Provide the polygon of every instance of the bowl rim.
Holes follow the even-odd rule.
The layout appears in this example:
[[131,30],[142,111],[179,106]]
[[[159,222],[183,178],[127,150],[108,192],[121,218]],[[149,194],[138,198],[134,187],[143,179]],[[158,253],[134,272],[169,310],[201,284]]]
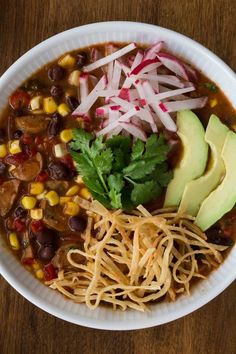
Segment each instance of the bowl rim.
[[[77,315],[78,318],[72,317],[67,311],[60,309],[54,304],[48,304],[46,300],[40,298],[20,282],[15,274],[9,270],[2,260],[0,255],[0,273],[10,285],[29,301],[46,312],[59,318],[75,324],[92,328],[111,330],[130,330],[147,328],[163,324],[175,320],[193,312],[201,307],[210,301],[218,295],[236,279],[236,273],[232,271],[218,286],[213,289],[215,291],[208,292],[201,296],[196,302],[185,307],[169,313],[162,316],[161,320],[154,317],[150,317],[140,321],[135,320],[128,322],[121,322],[107,319],[87,318],[81,318]],[[95,30],[98,32],[105,28],[106,30],[113,25],[130,27],[135,32],[138,26],[144,30],[153,30],[166,33],[184,40],[189,45],[195,48],[200,52],[208,56],[211,61],[213,61],[220,66],[226,76],[236,79],[234,71],[217,56],[212,52],[196,41],[178,32],[162,27],[150,24],[140,22],[124,21],[106,21],[87,24],[82,26],[72,28],[52,36],[38,44],[23,55],[10,66],[0,78],[0,91],[11,77],[13,71],[20,69],[29,59],[30,55],[39,53],[44,49],[51,45],[55,46],[56,42],[67,37],[76,31],[79,32],[89,31],[93,32]],[[231,103],[236,107],[236,102]]]

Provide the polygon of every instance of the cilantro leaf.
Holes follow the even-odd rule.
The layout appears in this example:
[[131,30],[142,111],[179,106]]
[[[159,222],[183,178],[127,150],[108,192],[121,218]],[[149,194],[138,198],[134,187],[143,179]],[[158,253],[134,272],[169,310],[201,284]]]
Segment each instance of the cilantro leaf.
[[108,180],[108,185],[110,189],[114,189],[115,191],[120,192],[124,186],[124,182],[122,174],[116,173],[117,174],[113,174],[109,175]]
[[132,151],[131,157],[131,161],[134,161],[142,157],[144,150],[145,147],[143,141],[142,141],[139,139],[137,139],[133,146]]
[[163,135],[158,136],[154,133],[147,139],[146,143],[138,139],[132,146],[130,137],[116,136],[105,141],[103,136],[97,137],[81,129],[75,129],[73,132],[73,140],[70,144],[70,153],[76,165],[76,169],[83,178],[85,184],[91,192],[93,197],[99,201],[108,208],[121,208],[125,210],[131,210],[140,203],[145,203],[159,196],[163,187],[167,186],[173,174],[168,170],[168,166],[166,162],[169,149],[167,144]]
[[112,189],[109,191],[109,195],[111,202],[111,206],[114,208],[118,208],[116,209],[122,208],[121,197],[121,193],[118,193],[118,192],[114,190],[116,189]]
[[105,191],[102,184],[101,184],[100,180],[96,178],[85,177],[84,176],[83,181],[88,188],[92,191],[98,194],[103,195],[104,195]]
[[147,203],[147,202],[156,198],[161,194],[161,189],[160,185],[156,182],[152,180],[141,184],[135,184],[131,194],[131,199],[132,201],[135,205]]
[[207,82],[203,84],[206,88],[208,88],[211,92],[216,93],[218,92],[218,89],[216,85],[210,82]]
[[95,155],[94,164],[99,174],[109,174],[111,170],[112,166],[113,157],[112,150],[109,148],[100,153],[99,155]]

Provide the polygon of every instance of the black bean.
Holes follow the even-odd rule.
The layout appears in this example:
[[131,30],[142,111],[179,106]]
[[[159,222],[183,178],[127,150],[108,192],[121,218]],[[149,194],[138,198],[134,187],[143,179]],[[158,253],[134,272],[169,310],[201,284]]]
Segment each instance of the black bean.
[[6,133],[4,129],[2,128],[0,128],[0,143],[3,143],[6,137]]
[[210,244],[211,243],[218,245],[228,246],[232,246],[234,245],[234,241],[231,238],[227,237],[224,236],[224,232],[221,228],[217,227],[212,227],[206,232],[207,234],[207,240]]
[[51,86],[50,92],[52,96],[53,97],[57,99],[59,99],[63,96],[64,92],[61,86],[57,85],[52,85],[54,86]]
[[71,110],[75,110],[78,106],[79,105],[79,101],[74,97],[72,96],[68,96],[66,99],[67,103],[71,109]]
[[57,136],[60,131],[62,127],[62,117],[57,113],[56,113],[53,115],[48,127],[48,135],[51,136]]
[[28,211],[20,206],[19,206],[15,209],[14,214],[16,217],[24,218],[26,217],[28,212],[26,212]]
[[24,116],[26,113],[26,111],[25,113],[23,109],[16,109],[18,110],[14,110],[14,115],[20,117],[20,116]]
[[20,130],[16,130],[15,132],[14,130],[13,137],[15,139],[19,139],[23,134],[24,133]]
[[28,81],[24,84],[23,88],[28,89],[26,90],[37,91],[43,88],[43,86],[44,86],[40,80],[36,79],[32,79]]
[[1,176],[5,173],[6,169],[6,165],[2,162],[0,162],[0,174]]
[[70,178],[70,172],[69,168],[62,163],[60,162],[53,162],[48,165],[49,171],[50,177],[56,180],[61,180]]
[[51,260],[54,256],[55,255],[55,251],[53,247],[51,246],[44,246],[40,247],[40,248],[38,252],[38,256],[39,260],[41,260],[43,262],[47,262]]
[[69,226],[73,232],[74,231],[82,232],[86,229],[87,223],[86,219],[82,217],[78,216],[74,216],[69,219]]
[[86,63],[88,58],[87,53],[83,51],[82,51],[78,53],[77,56],[77,66],[79,69],[83,67]]
[[44,228],[43,230],[36,233],[36,238],[38,242],[42,245],[53,245],[55,244],[57,240],[57,236],[55,232],[54,231],[50,229]]
[[49,68],[48,72],[48,76],[51,81],[59,81],[63,79],[64,79],[66,73],[64,69],[58,65],[55,65],[50,68]]

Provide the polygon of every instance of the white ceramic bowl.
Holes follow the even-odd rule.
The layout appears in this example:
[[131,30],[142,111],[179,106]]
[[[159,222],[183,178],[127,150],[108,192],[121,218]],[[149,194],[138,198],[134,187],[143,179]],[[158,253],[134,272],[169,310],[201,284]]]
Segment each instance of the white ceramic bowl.
[[[59,57],[64,52],[98,43],[113,41],[128,42],[132,41],[150,44],[163,39],[171,51],[184,58],[220,86],[235,108],[236,104],[236,77],[234,72],[214,54],[196,42],[178,33],[156,26],[141,23],[123,22],[107,22],[92,24],[72,29],[54,36],[38,45],[26,53],[9,68],[0,79],[0,110],[6,105],[8,96],[30,75],[45,64]],[[85,305],[76,304],[65,299],[59,294],[43,285],[38,281],[18,263],[2,239],[0,239],[0,273],[20,294],[37,306],[49,313],[67,321],[84,326],[102,329],[119,330],[139,329],[159,325],[179,318],[199,308],[211,300],[224,290],[236,277],[236,247],[234,247],[221,267],[210,275],[207,280],[202,281],[193,289],[190,297],[182,296],[174,303],[164,303],[153,305],[151,312],[141,313],[130,310],[126,312],[117,311],[104,307],[91,312]]]

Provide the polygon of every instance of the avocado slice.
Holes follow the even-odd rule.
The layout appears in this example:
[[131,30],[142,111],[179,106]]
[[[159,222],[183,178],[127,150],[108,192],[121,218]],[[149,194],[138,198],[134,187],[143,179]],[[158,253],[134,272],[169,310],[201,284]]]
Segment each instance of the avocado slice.
[[199,226],[203,231],[207,230],[210,227],[217,221],[226,213],[232,209],[236,202],[236,157],[235,153],[236,149],[236,135],[233,131],[229,131],[226,137],[222,152],[222,156],[226,170],[224,179],[218,187],[210,193],[210,194],[202,203],[198,213],[195,220],[195,224]]
[[205,136],[206,141],[209,145],[211,149],[211,154],[210,159],[206,173],[201,177],[190,182],[186,185],[180,205],[179,210],[180,213],[186,213],[191,215],[196,216],[201,204],[204,200],[210,193],[213,190],[218,186],[222,177],[225,173],[225,168],[223,160],[221,156],[222,151],[226,136],[229,131],[228,127],[222,123],[218,117],[214,115],[211,115],[206,131]]
[[184,110],[177,113],[177,125],[178,129],[177,133],[181,140],[183,147],[183,155],[178,166],[174,170],[173,178],[167,188],[164,205],[165,207],[172,206],[178,206],[181,200],[186,184],[196,178],[200,177],[203,173],[205,169],[208,156],[208,146],[204,139],[205,131],[198,117],[190,110]]

